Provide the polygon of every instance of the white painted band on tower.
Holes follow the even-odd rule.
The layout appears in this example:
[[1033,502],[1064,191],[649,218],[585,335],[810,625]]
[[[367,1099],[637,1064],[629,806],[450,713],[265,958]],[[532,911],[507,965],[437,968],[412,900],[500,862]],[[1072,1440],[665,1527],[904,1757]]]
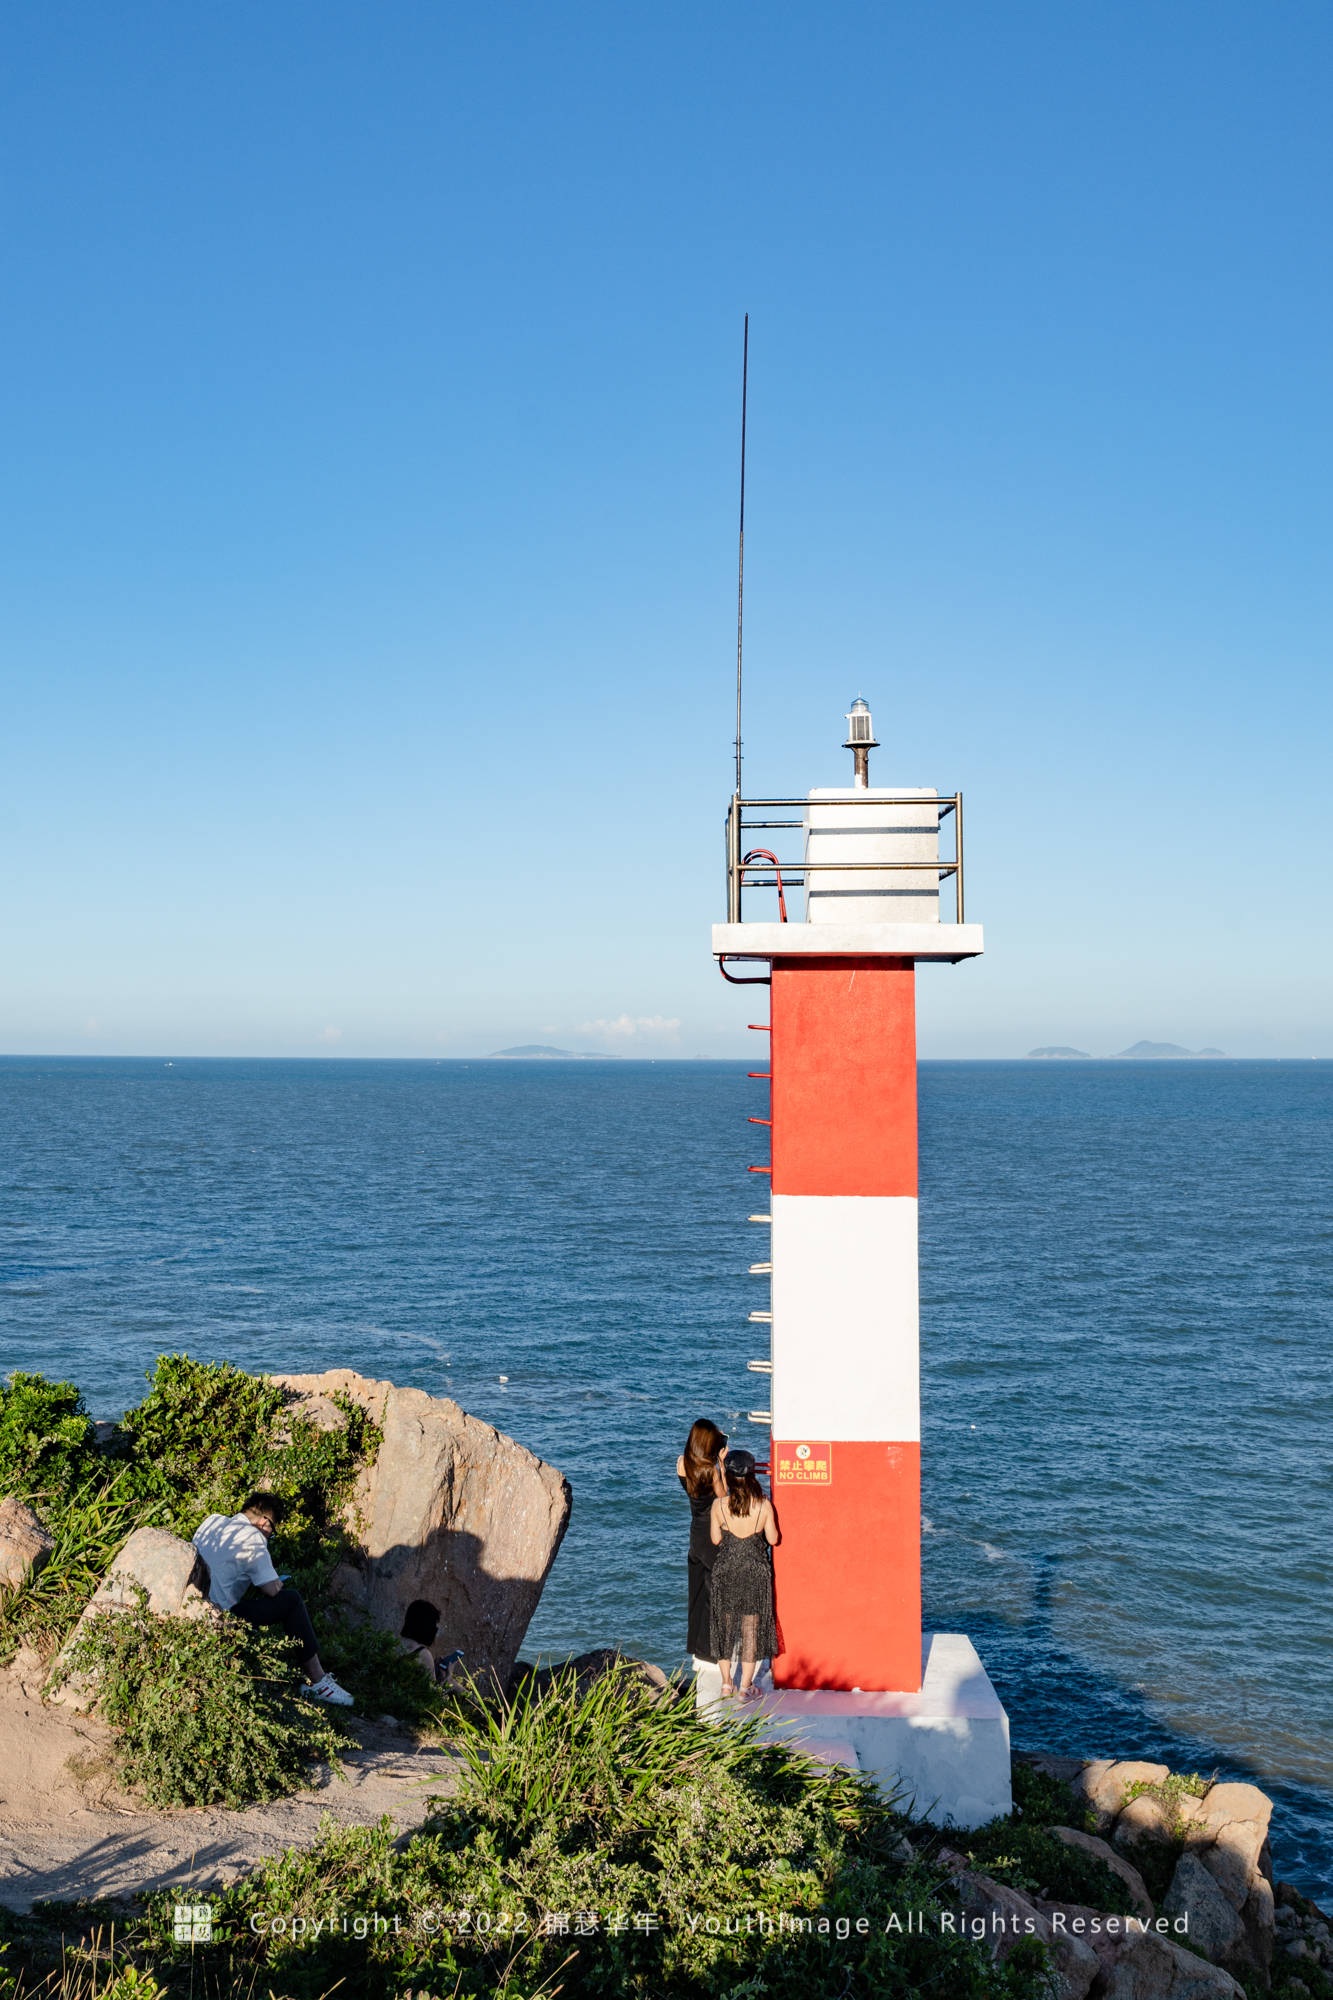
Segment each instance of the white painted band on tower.
[[852,1442],[918,1442],[920,1437],[917,1237],[918,1205],[915,1198],[892,1196],[809,1196],[773,1194],[772,1352],[775,1435],[785,1438],[808,1436]]

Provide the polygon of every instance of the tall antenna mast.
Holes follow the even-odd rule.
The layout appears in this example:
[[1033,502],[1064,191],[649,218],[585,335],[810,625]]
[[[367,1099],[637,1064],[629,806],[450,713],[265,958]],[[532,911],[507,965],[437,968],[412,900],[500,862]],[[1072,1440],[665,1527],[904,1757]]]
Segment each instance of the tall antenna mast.
[[743,613],[744,529],[747,408],[748,386],[748,311],[744,317],[740,474],[739,540],[738,549],[738,593],[735,750],[736,762],[735,792],[738,800],[742,790],[742,691]]

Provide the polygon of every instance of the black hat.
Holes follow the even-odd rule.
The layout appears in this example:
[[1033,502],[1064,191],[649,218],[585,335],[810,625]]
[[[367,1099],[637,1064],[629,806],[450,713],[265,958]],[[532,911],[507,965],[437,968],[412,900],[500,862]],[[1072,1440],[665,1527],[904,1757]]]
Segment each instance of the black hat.
[[735,1476],[742,1479],[754,1476],[756,1469],[756,1459],[751,1452],[742,1447],[729,1451],[723,1464],[727,1476]]

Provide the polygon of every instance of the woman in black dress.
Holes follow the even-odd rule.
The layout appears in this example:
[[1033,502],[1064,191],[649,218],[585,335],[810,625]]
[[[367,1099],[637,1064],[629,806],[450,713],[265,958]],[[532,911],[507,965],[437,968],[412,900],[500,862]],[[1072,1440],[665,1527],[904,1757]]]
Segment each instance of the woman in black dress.
[[[743,1702],[759,1697],[754,1681],[758,1661],[778,1653],[779,1642],[775,1616],[771,1549],[780,1539],[772,1504],[759,1485],[755,1457],[747,1450],[736,1450],[725,1459],[722,1496],[714,1500],[710,1512],[710,1537],[716,1552],[710,1588],[712,1656],[718,1660],[723,1697],[737,1693]],[[738,1691],[732,1683],[732,1663],[739,1653],[741,1677]]]
[[710,1536],[710,1518],[713,1501],[726,1488],[719,1469],[727,1448],[726,1435],[711,1421],[700,1418],[691,1427],[684,1454],[678,1459],[677,1473],[691,1506],[691,1525],[688,1564],[688,1618],[687,1643],[690,1651],[698,1660],[711,1659],[711,1618],[709,1584],[716,1551]]

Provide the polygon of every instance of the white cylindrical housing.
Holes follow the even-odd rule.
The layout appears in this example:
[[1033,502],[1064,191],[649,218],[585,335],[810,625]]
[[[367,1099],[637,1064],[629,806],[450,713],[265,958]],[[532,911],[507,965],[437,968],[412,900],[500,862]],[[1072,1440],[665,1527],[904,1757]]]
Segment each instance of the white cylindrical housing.
[[809,792],[804,853],[807,862],[922,863],[920,869],[899,867],[881,872],[862,867],[854,870],[816,869],[806,877],[806,919],[810,922],[906,922],[939,924],[939,815],[935,788],[845,788],[819,788]]

